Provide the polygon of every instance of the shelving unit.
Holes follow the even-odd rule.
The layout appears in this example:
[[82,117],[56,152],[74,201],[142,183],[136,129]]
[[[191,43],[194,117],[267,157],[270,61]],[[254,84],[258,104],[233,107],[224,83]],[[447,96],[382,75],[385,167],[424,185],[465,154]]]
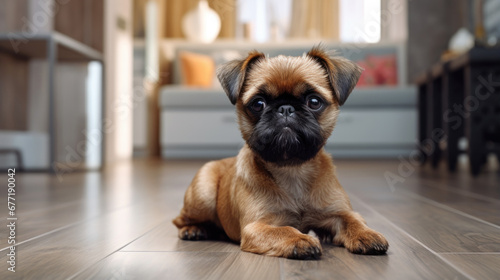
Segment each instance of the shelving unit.
[[[13,55],[23,56],[29,58],[42,58],[50,56],[51,48],[55,47],[55,57],[59,60],[78,60],[89,61],[93,60],[102,61],[103,59],[102,53],[64,34],[55,31],[47,34],[38,34],[28,37],[27,37],[22,33],[0,33],[0,50]],[[20,42],[19,45],[13,46],[13,42]]]
[[[55,68],[58,61],[75,61],[82,62],[99,61],[103,66],[103,57],[102,53],[63,34],[56,32],[52,32],[48,34],[38,34],[33,36],[28,40],[20,33],[0,34],[0,51],[7,53],[14,56],[21,56],[28,59],[33,58],[46,58],[48,62],[48,81],[49,103],[49,117],[48,121],[49,125],[49,166],[52,171],[56,171],[53,163],[56,163],[55,146],[55,134],[56,132],[54,110],[55,110],[54,91]],[[13,40],[20,40],[17,50],[12,44]],[[7,134],[4,132],[2,137],[7,137],[13,133]],[[101,106],[101,112],[104,112],[104,106]],[[101,154],[103,154],[103,145],[101,145]],[[20,137],[19,132],[16,132],[16,137]],[[25,132],[28,137],[30,132]],[[104,105],[104,100],[100,103]],[[102,93],[105,88],[102,87]]]
[[[28,70],[33,60],[45,60],[47,66],[43,68],[40,77],[47,77],[41,83],[44,88],[40,91],[48,92],[48,100],[43,101],[48,107],[47,131],[30,131],[24,120],[11,127],[0,121],[0,149],[4,153],[11,151],[22,155],[21,162],[27,163],[26,158],[31,159],[26,154],[36,153],[40,160],[47,158],[48,162],[41,167],[39,163],[33,167],[28,166],[28,170],[39,170],[57,172],[57,166],[56,139],[59,133],[66,133],[56,125],[56,81],[61,82],[56,75],[56,68],[59,63],[74,63],[78,64],[96,62],[100,64],[101,68],[100,87],[95,94],[100,94],[100,114],[104,115],[104,82],[103,75],[104,71],[103,54],[103,1],[91,0],[75,0],[61,5],[56,1],[19,0],[3,2],[4,8],[15,14],[0,20],[2,27],[0,31],[0,54],[6,62],[0,68],[5,67],[0,73],[0,91],[5,91],[1,97],[5,109],[20,102],[28,103],[28,83],[32,82]],[[43,26],[36,26],[38,31],[34,33],[27,33],[26,21],[30,24],[36,24],[35,15],[42,13],[47,19],[47,24]],[[27,104],[25,107],[26,112],[18,112],[14,109],[0,114],[0,119],[9,113],[8,119],[20,118],[20,114],[27,113]],[[100,150],[100,166],[102,166],[104,135],[101,135]],[[22,77],[15,77],[17,69],[21,69]],[[84,85],[86,80],[81,80],[76,86]],[[68,88],[74,86],[68,81]],[[89,93],[88,85],[84,92]],[[83,106],[79,104],[71,106]],[[80,167],[72,169],[83,169]],[[91,89],[96,90],[95,86]]]

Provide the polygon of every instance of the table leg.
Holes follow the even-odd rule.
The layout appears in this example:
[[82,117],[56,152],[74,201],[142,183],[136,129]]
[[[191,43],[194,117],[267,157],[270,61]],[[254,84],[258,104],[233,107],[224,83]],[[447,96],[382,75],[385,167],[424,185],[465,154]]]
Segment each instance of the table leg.
[[419,137],[419,148],[421,155],[421,165],[425,164],[427,157],[426,149],[423,145],[425,144],[425,139],[427,139],[427,124],[428,120],[427,119],[427,84],[421,84],[418,89],[418,109],[419,117],[418,115]]
[[458,114],[455,108],[461,105],[463,100],[464,85],[463,82],[463,74],[462,70],[457,72],[449,72],[444,78],[443,83],[443,107],[444,111],[443,116],[443,127],[447,136],[447,162],[449,171],[453,172],[456,171],[457,164],[460,151],[458,146],[458,142],[461,137],[463,137],[464,131],[464,118]]
[[479,98],[479,97],[485,85],[482,85],[481,82],[488,78],[484,74],[485,72],[478,66],[474,65],[470,65],[465,68],[464,77],[465,82],[463,106],[468,117],[466,119],[466,136],[468,140],[468,153],[470,164],[470,169],[473,176],[477,176],[479,173],[482,166],[485,162],[486,154],[486,143],[484,137],[484,124],[483,113],[481,109],[482,103],[486,101]]
[[55,119],[56,121],[55,110],[55,65],[57,62],[57,48],[56,43],[53,37],[49,37],[51,38],[47,42],[47,51],[48,73],[48,81],[49,103],[49,116],[48,120],[49,130],[49,160],[50,158],[49,166],[51,172],[56,173],[55,165],[56,159],[56,128]]
[[[442,90],[442,81],[440,77],[432,81],[432,87],[431,91],[432,95],[432,111],[431,132],[430,136],[434,137],[437,135],[442,135],[442,133],[434,133],[437,131],[442,130],[442,119],[443,121],[441,109],[442,107],[441,103],[442,97],[441,98]],[[431,158],[432,167],[435,169],[438,165],[441,158],[442,153],[440,147],[440,142],[443,137],[438,137],[433,140],[434,147]]]

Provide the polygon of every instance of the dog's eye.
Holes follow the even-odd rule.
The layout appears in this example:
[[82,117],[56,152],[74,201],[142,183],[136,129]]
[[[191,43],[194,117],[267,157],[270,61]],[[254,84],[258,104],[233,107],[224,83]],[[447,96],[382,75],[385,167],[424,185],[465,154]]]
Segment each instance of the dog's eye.
[[262,98],[258,98],[251,103],[250,108],[254,111],[256,112],[260,112],[266,107],[266,103],[264,99]]
[[307,106],[312,109],[315,110],[319,110],[322,106],[322,101],[319,97],[315,96],[309,96],[307,100]]

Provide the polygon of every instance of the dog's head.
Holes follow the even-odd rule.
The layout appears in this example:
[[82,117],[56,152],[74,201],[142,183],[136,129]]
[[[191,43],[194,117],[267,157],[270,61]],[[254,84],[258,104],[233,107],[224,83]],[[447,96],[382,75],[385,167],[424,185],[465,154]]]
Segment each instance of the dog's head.
[[264,160],[283,166],[300,164],[314,157],[323,146],[333,130],[340,107],[344,103],[356,84],[361,73],[361,68],[349,60],[339,57],[331,57],[320,48],[314,48],[302,57],[289,57],[281,56],[270,58],[259,52],[251,52],[246,59],[232,61],[219,68],[217,75],[232,104],[236,105],[236,109],[241,132],[244,139],[250,148]]

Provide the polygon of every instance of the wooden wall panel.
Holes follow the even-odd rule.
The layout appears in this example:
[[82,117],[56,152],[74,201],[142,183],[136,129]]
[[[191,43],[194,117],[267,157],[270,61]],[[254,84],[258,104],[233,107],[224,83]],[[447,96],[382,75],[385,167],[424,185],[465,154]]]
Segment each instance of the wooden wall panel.
[[99,51],[103,51],[103,32],[104,28],[103,24],[104,20],[104,15],[103,10],[104,8],[102,0],[73,0],[59,6],[59,9],[55,16],[55,20],[54,27],[55,31],[62,33]]
[[[133,3],[133,34],[134,38],[144,38],[145,36],[145,12],[146,2],[149,0],[134,0]],[[159,1],[162,2],[166,2],[164,1]]]
[[55,16],[55,30],[81,42],[85,42],[85,31],[84,33],[85,26],[84,22],[85,20],[85,16],[87,12],[85,8],[85,2],[82,0],[73,0],[59,6],[59,10]]
[[26,82],[28,77],[28,61],[26,60],[17,59],[7,54],[0,53],[0,130],[27,130],[27,105],[28,83]]
[[91,10],[92,14],[91,25],[90,29],[92,34],[91,35],[91,39],[90,46],[95,49],[102,52],[104,48],[104,5],[102,0],[91,0],[92,9]]
[[25,19],[28,14],[28,0],[14,0],[16,1],[8,0],[0,0],[0,32],[6,32],[21,31],[25,23],[23,20],[23,16]]

